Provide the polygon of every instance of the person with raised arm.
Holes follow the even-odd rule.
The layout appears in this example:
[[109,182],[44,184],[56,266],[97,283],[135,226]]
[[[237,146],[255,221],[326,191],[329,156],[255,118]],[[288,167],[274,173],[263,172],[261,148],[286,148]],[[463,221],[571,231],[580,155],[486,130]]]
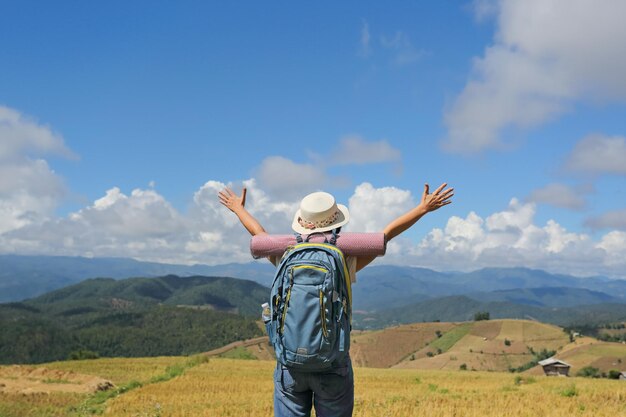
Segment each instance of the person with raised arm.
[[[274,411],[276,417],[297,417],[310,416],[311,408],[315,407],[317,417],[345,417],[352,416],[354,404],[354,383],[352,365],[348,354],[331,364],[330,368],[320,372],[308,372],[278,363],[274,376]],[[332,195],[321,191],[307,195],[302,199],[299,210],[295,214],[291,228],[299,235],[332,232],[333,238],[350,219],[350,214],[346,206],[336,203]],[[429,185],[425,183],[420,203],[410,210],[392,221],[383,228],[385,240],[389,241],[410,228],[426,214],[452,203],[453,190],[444,183],[430,194]],[[267,234],[266,229],[245,209],[246,197],[246,187],[239,196],[226,186],[218,195],[220,202],[237,216],[241,223],[252,236]],[[356,282],[356,273],[374,260],[376,256],[348,256],[344,258],[342,254],[341,260],[345,262],[349,282],[348,286]],[[272,256],[268,260],[279,267],[281,260],[277,257]],[[320,291],[320,304],[324,298]]]

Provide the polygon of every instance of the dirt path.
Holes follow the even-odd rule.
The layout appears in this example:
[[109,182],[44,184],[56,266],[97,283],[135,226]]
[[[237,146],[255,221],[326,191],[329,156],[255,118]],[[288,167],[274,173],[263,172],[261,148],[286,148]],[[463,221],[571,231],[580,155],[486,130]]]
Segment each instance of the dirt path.
[[214,356],[222,354],[231,350],[237,347],[247,347],[259,344],[260,343],[267,342],[267,336],[260,337],[241,341],[234,342],[219,348],[204,353],[204,355],[210,356]]

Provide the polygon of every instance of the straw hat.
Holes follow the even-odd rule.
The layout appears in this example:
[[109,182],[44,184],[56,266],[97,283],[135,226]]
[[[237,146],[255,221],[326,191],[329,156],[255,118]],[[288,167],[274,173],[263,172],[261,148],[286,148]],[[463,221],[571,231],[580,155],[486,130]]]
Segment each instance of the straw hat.
[[296,213],[292,225],[292,229],[298,233],[305,234],[329,231],[345,225],[349,220],[350,216],[347,207],[336,203],[335,199],[331,194],[324,192],[314,192],[304,197],[301,202],[299,210]]

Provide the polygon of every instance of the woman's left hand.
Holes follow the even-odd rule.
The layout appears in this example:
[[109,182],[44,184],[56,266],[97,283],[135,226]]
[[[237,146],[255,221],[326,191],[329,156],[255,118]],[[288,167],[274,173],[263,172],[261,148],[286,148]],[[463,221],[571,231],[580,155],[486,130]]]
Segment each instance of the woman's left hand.
[[423,207],[426,212],[431,212],[436,210],[448,204],[453,203],[450,199],[453,195],[453,188],[444,189],[447,185],[447,183],[443,183],[431,194],[429,194],[429,185],[425,184],[420,205]]

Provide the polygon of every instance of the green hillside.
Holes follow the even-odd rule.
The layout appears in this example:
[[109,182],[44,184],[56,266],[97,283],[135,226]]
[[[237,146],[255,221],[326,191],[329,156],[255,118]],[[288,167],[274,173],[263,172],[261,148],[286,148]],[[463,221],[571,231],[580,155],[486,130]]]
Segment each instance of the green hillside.
[[0,304],[0,363],[33,363],[63,359],[82,350],[96,353],[100,356],[126,356],[130,357],[187,354],[209,350],[234,341],[262,335],[256,322],[259,306],[267,297],[267,289],[253,282],[229,278],[199,276],[184,278],[170,275],[158,278],[135,278],[123,280],[103,279],[92,279],[19,303]]

